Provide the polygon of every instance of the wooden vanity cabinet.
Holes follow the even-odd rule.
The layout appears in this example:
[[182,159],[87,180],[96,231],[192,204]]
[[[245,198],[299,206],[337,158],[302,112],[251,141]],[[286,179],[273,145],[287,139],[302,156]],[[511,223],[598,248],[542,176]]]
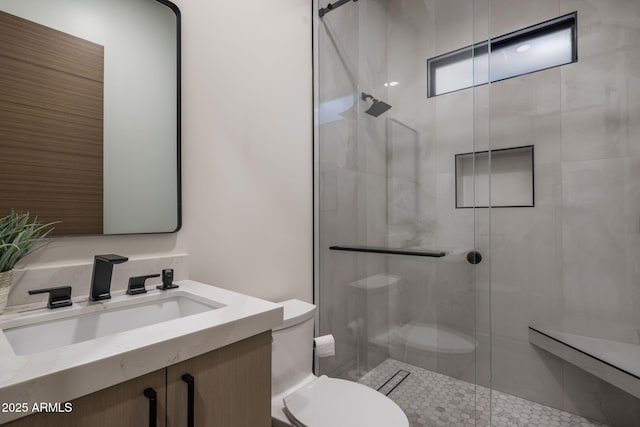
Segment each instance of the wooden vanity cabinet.
[[[271,330],[202,355],[74,400],[72,413],[43,413],[31,415],[3,425],[17,427],[143,427],[154,425],[160,427],[271,427]],[[152,387],[157,394],[157,412],[156,425],[149,421],[149,400],[143,395],[144,389]],[[189,384],[184,380],[193,378],[193,410],[190,415]],[[188,424],[191,415],[193,424]]]
[[188,427],[188,384],[182,378],[186,373],[194,378],[194,427],[271,427],[271,330],[201,356],[167,367],[167,427]]
[[[149,426],[149,401],[143,394],[143,390],[150,387],[157,392],[157,414],[164,414],[166,382],[165,369],[159,370],[74,400],[71,412],[43,413],[34,414],[2,425],[13,427],[120,427],[130,426],[143,427]],[[156,427],[165,427],[165,417],[158,415]]]

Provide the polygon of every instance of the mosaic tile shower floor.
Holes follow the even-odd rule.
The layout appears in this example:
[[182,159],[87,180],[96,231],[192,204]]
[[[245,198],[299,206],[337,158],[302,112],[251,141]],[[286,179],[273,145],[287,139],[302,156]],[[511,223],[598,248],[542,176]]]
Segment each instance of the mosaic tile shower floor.
[[[489,401],[491,394],[489,389],[392,359],[387,359],[362,377],[359,382],[375,389],[379,388],[400,369],[411,373],[388,396],[393,400],[405,411],[412,427],[489,427]],[[569,413],[497,391],[493,391],[493,418],[491,427],[607,427],[606,425]]]

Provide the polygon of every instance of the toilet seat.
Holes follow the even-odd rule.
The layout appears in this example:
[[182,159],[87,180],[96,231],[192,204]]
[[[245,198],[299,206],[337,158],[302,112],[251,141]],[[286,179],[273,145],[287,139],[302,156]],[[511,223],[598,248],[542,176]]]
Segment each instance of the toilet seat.
[[284,398],[284,410],[293,425],[303,427],[408,427],[409,423],[406,416],[399,406],[386,396],[364,385],[345,380],[335,379],[322,376],[288,396]]

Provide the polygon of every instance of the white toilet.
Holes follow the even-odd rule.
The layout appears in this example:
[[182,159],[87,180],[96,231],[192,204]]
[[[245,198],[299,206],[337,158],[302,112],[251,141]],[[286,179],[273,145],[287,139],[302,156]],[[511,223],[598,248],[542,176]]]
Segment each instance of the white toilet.
[[284,308],[284,320],[282,325],[273,330],[272,376],[272,422],[275,427],[288,426],[305,427],[409,427],[409,422],[403,411],[388,397],[366,386],[346,380],[329,378],[325,376],[317,377],[312,373],[315,306],[299,300],[289,300],[282,303]]

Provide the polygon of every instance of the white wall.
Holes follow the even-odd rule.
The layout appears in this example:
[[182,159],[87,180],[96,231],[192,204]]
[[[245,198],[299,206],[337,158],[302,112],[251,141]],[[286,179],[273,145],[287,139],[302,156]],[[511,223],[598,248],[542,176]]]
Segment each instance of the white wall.
[[312,293],[312,121],[311,1],[289,0],[276,2],[180,0],[175,2],[182,10],[183,40],[183,93],[183,229],[177,234],[53,239],[47,248],[28,257],[20,265],[47,264],[90,259],[96,254],[112,252],[129,256],[188,252],[191,278],[260,297],[276,300],[298,297],[310,301]]
[[190,255],[191,278],[271,300],[279,300],[296,297],[310,301],[312,293],[312,104],[311,2],[303,0],[263,1],[176,0],[183,14],[183,227],[177,241]]

